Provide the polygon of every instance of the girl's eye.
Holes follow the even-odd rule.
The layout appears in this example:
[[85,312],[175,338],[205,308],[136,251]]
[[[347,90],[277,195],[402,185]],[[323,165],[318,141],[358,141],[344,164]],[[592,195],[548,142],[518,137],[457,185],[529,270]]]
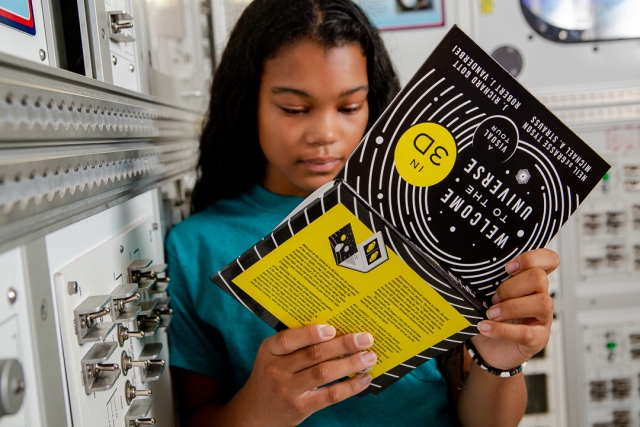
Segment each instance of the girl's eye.
[[342,113],[347,114],[354,114],[361,110],[361,105],[354,105],[356,106],[350,106],[342,107],[338,110]]
[[285,113],[289,115],[299,115],[304,113],[308,110],[304,108],[289,108],[281,106],[280,105],[280,109]]

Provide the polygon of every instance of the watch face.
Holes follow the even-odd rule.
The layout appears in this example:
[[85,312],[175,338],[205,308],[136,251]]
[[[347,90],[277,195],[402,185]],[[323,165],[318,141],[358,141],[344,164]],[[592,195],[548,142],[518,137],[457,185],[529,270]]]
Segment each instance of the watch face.
[[337,265],[339,265],[349,258],[358,253],[358,249],[352,229],[351,224],[347,224],[329,237],[329,241],[333,250],[334,257]]

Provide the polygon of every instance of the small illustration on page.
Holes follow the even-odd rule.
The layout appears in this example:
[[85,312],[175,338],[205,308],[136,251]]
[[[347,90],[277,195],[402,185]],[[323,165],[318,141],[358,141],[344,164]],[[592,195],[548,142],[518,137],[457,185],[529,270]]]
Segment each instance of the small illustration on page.
[[388,257],[382,233],[378,232],[357,246],[351,224],[347,224],[329,237],[329,241],[333,250],[334,257],[337,265],[347,268],[362,272],[369,272],[387,260]]

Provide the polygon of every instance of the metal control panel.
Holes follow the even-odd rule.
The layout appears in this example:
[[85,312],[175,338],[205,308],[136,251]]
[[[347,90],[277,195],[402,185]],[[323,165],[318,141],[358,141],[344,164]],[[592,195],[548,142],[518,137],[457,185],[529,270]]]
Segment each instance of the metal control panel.
[[4,427],[14,427],[30,425],[42,425],[41,420],[46,415],[42,411],[41,399],[44,398],[37,391],[37,383],[38,369],[31,338],[32,319],[30,315],[27,280],[22,249],[16,248],[0,254],[0,269],[3,273],[0,283],[0,353],[0,424]]
[[[142,425],[174,426],[175,422],[171,383],[168,368],[168,354],[166,329],[172,317],[166,290],[169,280],[163,260],[163,250],[157,191],[153,190],[95,216],[57,231],[46,238],[58,319],[70,406],[70,414],[74,426],[135,427]],[[95,246],[81,245],[76,248],[68,242],[81,241],[94,242]]]
[[583,425],[599,427],[622,427],[640,424],[640,317],[637,309],[629,308],[619,309],[613,310],[599,310],[582,312],[579,316],[579,324],[581,329],[580,348],[584,355],[584,374],[580,386],[580,397],[583,403],[584,411]]

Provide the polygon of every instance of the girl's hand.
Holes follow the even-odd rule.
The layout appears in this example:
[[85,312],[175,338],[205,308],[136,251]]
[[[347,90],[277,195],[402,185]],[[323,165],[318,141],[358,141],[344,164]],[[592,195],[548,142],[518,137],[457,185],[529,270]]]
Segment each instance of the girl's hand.
[[512,276],[500,285],[492,299],[493,305],[487,313],[490,320],[479,323],[480,334],[472,338],[473,344],[487,364],[499,369],[511,369],[526,361],[545,347],[549,338],[554,309],[554,303],[548,292],[548,275],[559,266],[559,256],[549,249],[538,249],[519,255],[506,265],[507,270]]
[[[377,359],[375,353],[362,351],[373,346],[373,337],[368,333],[351,334],[337,337],[335,327],[328,325],[310,325],[303,327],[285,330],[264,340],[258,352],[252,372],[246,384],[239,393],[247,404],[246,408],[248,421],[245,425],[276,426],[292,426],[297,425],[314,412],[352,396],[366,389],[370,384],[371,376],[360,372],[375,365]],[[324,387],[320,387],[357,372],[356,377]]]

